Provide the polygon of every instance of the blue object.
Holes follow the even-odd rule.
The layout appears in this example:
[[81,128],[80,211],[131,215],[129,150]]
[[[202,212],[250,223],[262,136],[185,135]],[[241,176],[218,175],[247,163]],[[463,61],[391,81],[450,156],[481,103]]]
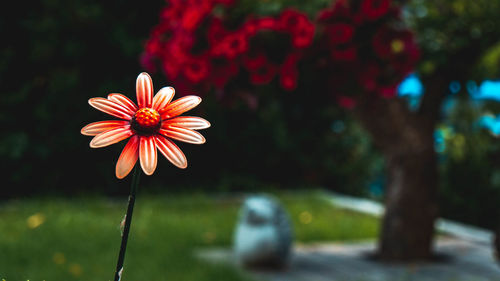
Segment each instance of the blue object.
[[[491,100],[500,101],[500,80],[485,80],[478,86],[475,81],[469,80],[466,84],[466,88],[470,95],[472,99],[481,100]],[[423,85],[420,80],[416,74],[411,74],[405,78],[398,87],[398,96],[405,97],[410,97],[415,98],[420,97],[424,94],[424,90]],[[461,85],[459,81],[452,81],[449,86],[449,89],[452,94],[458,93],[461,89]]]
[[332,131],[339,134],[343,132],[345,130],[345,126],[344,122],[340,120],[337,120],[333,122],[331,126]]
[[449,86],[450,91],[453,95],[454,94],[458,93],[461,89],[461,87],[460,82],[456,81],[452,81]]
[[406,98],[410,109],[413,110],[417,110],[420,104],[421,98],[424,92],[423,85],[420,80],[416,74],[410,74],[405,78],[397,88],[398,96]]
[[454,97],[453,96],[449,96],[445,98],[442,104],[442,112],[444,116],[448,116],[457,105],[458,104],[458,100]]
[[434,133],[434,142],[435,140],[434,147],[436,152],[438,153],[442,153],[445,151],[446,147],[446,145],[444,133],[441,129],[436,129]]
[[471,80],[469,80],[468,82],[467,80],[466,87],[470,95],[472,95],[476,93],[477,91],[477,85],[475,81]]
[[483,128],[488,129],[492,134],[496,136],[500,135],[500,115],[496,117],[495,117],[491,115],[483,115],[479,120],[479,126]]
[[500,81],[486,80],[481,83],[478,88],[474,81],[469,81],[467,84],[467,88],[472,99],[479,100],[487,100],[500,101]]
[[384,194],[384,184],[385,184],[384,180],[379,177],[371,183],[369,185],[369,190],[372,196],[379,197],[383,196]]
[[423,85],[416,74],[410,74],[404,79],[398,87],[398,96],[419,97],[424,93]]

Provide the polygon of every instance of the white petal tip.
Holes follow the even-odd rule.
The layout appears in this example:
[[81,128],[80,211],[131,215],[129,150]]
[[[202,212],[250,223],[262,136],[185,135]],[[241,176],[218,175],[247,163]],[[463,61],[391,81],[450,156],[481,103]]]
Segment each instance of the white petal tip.
[[90,136],[91,135],[87,134],[85,128],[82,128],[80,132],[81,134],[86,136]]
[[106,144],[92,142],[91,140],[90,147],[93,148],[99,148],[107,146]]
[[153,174],[154,172],[154,170],[152,170],[150,171],[143,168],[143,172],[147,175],[149,176]]
[[149,74],[147,72],[143,72],[138,75],[138,79],[147,78],[151,79],[149,78],[151,78]]

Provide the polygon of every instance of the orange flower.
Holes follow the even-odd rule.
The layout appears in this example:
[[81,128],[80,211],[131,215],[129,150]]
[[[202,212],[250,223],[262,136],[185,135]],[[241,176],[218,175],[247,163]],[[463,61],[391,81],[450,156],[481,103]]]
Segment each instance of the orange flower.
[[107,99],[98,97],[89,99],[89,104],[98,110],[123,120],[114,120],[95,122],[84,127],[80,132],[84,135],[94,136],[90,143],[90,147],[95,148],[104,147],[121,141],[130,137],[121,154],[116,165],[116,177],[122,179],[132,170],[138,159],[145,174],[150,175],[155,171],[157,164],[157,149],[173,164],[180,168],[187,168],[187,160],[184,154],[171,139],[196,144],[201,144],[205,142],[205,138],[195,130],[208,128],[211,124],[203,118],[179,115],[197,106],[201,101],[200,97],[191,95],[183,97],[171,102],[176,90],[171,87],[163,87],[153,98],[153,86],[151,78],[147,73],[143,72],[138,76],[136,84],[136,93],[138,105],[122,94],[115,93],[109,94]]

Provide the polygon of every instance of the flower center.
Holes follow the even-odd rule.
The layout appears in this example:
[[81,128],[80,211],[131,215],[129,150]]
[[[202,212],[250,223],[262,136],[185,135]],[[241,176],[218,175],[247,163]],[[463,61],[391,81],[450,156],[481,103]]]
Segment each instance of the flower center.
[[405,46],[403,41],[398,39],[396,39],[391,42],[391,46],[392,52],[396,54],[400,53],[404,50]]
[[133,117],[131,121],[131,128],[140,134],[152,134],[157,132],[160,127],[161,123],[161,118],[159,113],[155,109],[145,107],[138,110]]

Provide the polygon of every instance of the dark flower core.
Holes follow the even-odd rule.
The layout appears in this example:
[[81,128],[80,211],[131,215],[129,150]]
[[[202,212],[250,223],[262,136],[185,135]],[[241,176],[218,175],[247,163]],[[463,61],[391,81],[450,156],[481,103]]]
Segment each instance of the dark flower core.
[[139,134],[149,135],[154,134],[160,129],[161,125],[161,116],[155,109],[145,107],[138,110],[134,115],[131,121],[131,125],[132,129],[136,131]]

